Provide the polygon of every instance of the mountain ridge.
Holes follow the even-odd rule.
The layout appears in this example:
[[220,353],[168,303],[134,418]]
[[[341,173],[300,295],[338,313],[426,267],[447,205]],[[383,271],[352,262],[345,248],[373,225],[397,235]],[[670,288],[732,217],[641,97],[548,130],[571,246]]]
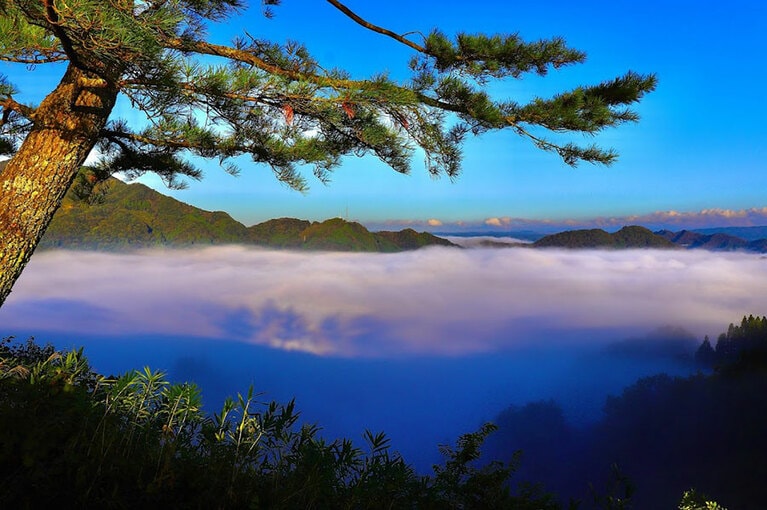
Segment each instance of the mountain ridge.
[[[653,232],[643,226],[626,226],[611,234],[601,229],[589,229],[569,230],[545,236],[534,242],[532,246],[538,248],[557,248],[578,249],[601,248],[612,249],[631,248],[704,249],[710,251],[737,251],[761,253],[767,253],[767,239],[748,240],[713,229],[711,235],[691,230],[672,231],[666,229]],[[762,227],[755,227],[753,232],[757,232]]]
[[611,234],[601,229],[589,229],[571,230],[545,236],[531,244],[536,248],[568,248],[573,249],[606,248],[618,249],[635,248],[659,248],[674,249],[678,246],[671,241],[654,233],[645,227],[633,225],[623,227],[618,231]]
[[712,229],[713,233],[707,234],[700,231],[684,230],[677,232],[666,230],[662,230],[655,233],[682,247],[689,249],[706,249],[712,251],[747,251],[761,253],[767,253],[767,239],[758,239],[750,240]]
[[[372,232],[359,223],[336,218],[320,222],[289,218],[277,218],[247,227],[222,211],[205,211],[162,194],[140,183],[127,184],[112,177],[94,187],[91,170],[85,168],[78,176],[40,243],[40,249],[63,248],[77,249],[118,250],[153,247],[186,247],[222,244],[241,244],[280,249],[380,252],[406,251],[432,245],[461,247],[451,241],[427,232],[417,232],[411,229]],[[710,228],[673,231],[666,229],[653,232],[643,226],[625,226],[613,234],[598,228],[571,230],[543,236],[528,246],[578,249],[599,248],[676,248],[767,253],[767,230],[767,226]],[[518,246],[514,244],[500,242],[487,244],[493,247]],[[0,160],[0,172],[7,163]]]
[[140,183],[127,184],[111,178],[94,188],[85,200],[77,189],[78,180],[67,194],[39,245],[40,249],[62,248],[77,249],[92,249],[109,251],[153,247],[186,247],[228,244],[241,244],[281,249],[375,252],[398,252],[433,245],[458,247],[449,241],[425,232],[418,233],[410,229],[398,232],[371,232],[359,223],[336,218],[320,222],[287,218],[272,219],[247,228],[223,211],[205,211],[162,194]]

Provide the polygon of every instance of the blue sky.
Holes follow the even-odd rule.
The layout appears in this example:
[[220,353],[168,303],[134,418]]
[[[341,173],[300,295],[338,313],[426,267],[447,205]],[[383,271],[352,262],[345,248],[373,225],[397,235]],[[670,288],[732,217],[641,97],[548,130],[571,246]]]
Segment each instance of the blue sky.
[[[416,154],[411,176],[399,175],[372,158],[349,158],[334,174],[328,187],[310,177],[311,190],[304,196],[277,183],[268,168],[246,164],[241,177],[230,177],[213,164],[205,165],[205,179],[180,192],[168,192],[155,178],[142,180],[162,191],[204,209],[225,210],[247,225],[282,215],[317,220],[343,215],[372,226],[384,224],[426,226],[429,219],[437,230],[459,223],[512,228],[544,222],[580,224],[654,221],[688,225],[767,224],[767,162],[767,104],[762,100],[767,71],[762,64],[767,47],[764,36],[767,8],[763,2],[752,0],[707,3],[649,1],[644,3],[591,1],[504,2],[498,1],[405,1],[373,2],[350,0],[346,3],[366,19],[401,33],[441,28],[444,32],[518,32],[528,40],[563,35],[570,45],[588,53],[587,63],[555,72],[544,78],[532,77],[492,85],[496,97],[522,100],[612,78],[629,70],[658,73],[659,87],[638,106],[641,122],[604,132],[593,141],[620,152],[620,160],[610,168],[585,164],[574,169],[509,132],[486,135],[466,143],[463,171],[457,181],[430,178]],[[290,38],[303,41],[325,67],[344,67],[359,79],[384,70],[396,78],[407,79],[408,48],[361,28],[321,0],[284,0],[271,21],[261,17],[256,1],[251,10],[210,31],[217,43],[244,32],[280,41]],[[0,68],[31,100],[55,83],[55,76],[42,67],[30,72],[22,68]],[[117,113],[130,120],[137,118],[121,107]]]

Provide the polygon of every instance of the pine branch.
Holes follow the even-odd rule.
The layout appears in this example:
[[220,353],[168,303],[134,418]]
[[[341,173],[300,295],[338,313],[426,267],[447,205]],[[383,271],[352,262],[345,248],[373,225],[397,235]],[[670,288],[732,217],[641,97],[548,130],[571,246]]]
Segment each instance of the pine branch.
[[307,81],[323,87],[350,89],[362,86],[369,82],[334,78],[296,71],[271,64],[251,52],[227,46],[214,44],[203,41],[174,37],[166,39],[167,47],[185,53],[195,53],[203,55],[222,57],[231,61],[254,66],[270,74],[294,81]]
[[13,51],[8,51],[0,55],[0,61],[30,65],[34,65],[45,64],[68,61],[70,59],[62,52],[54,50],[32,49],[23,48],[23,50]]
[[31,120],[34,114],[35,109],[17,102],[12,97],[7,97],[0,101],[0,107],[2,107],[2,122],[0,122],[0,128],[7,123],[10,113],[14,112],[26,118]]
[[346,6],[337,0],[326,0],[332,5],[360,25],[372,31],[389,37],[421,53],[426,53],[426,48],[415,43],[402,36],[382,27],[373,24],[367,21],[355,13]]
[[[409,172],[408,156],[413,142],[425,150],[428,172],[454,177],[460,169],[461,144],[466,134],[510,127],[543,150],[555,152],[572,166],[580,160],[610,164],[615,154],[593,147],[581,148],[572,144],[558,145],[530,133],[524,125],[540,126],[551,131],[592,133],[611,125],[637,120],[638,116],[626,106],[654,88],[654,76],[646,77],[634,73],[593,87],[586,87],[523,105],[495,102],[481,86],[490,78],[518,77],[527,72],[545,74],[549,69],[584,61],[584,53],[568,48],[561,38],[526,43],[517,34],[492,36],[461,34],[452,39],[435,30],[420,45],[399,34],[364,20],[339,0],[326,1],[360,26],[400,42],[418,53],[411,65],[415,74],[411,84],[399,84],[382,77],[358,81],[339,71],[322,69],[301,45],[290,43],[283,46],[249,37],[224,46],[202,39],[203,21],[220,17],[239,7],[239,0],[192,2],[150,2],[140,11],[116,3],[90,17],[84,7],[46,1],[33,12],[25,12],[27,21],[54,33],[62,50],[48,50],[77,59],[120,74],[119,87],[152,124],[141,134],[113,129],[103,132],[109,141],[116,138],[155,149],[160,160],[170,152],[188,151],[208,158],[219,154],[222,160],[247,152],[256,161],[271,165],[279,179],[304,186],[292,165],[310,163],[321,178],[347,154],[372,153],[398,171]],[[228,66],[203,68],[189,58],[193,55],[220,57]],[[206,118],[206,129],[195,124],[201,113]],[[12,53],[0,58],[20,58]],[[137,159],[131,155],[120,164]]]

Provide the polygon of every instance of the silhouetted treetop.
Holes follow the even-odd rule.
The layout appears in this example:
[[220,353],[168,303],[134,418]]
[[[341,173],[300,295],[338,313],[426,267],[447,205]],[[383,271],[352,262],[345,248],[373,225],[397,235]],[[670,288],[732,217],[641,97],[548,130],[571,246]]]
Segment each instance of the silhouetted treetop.
[[707,338],[696,353],[696,360],[705,366],[711,367],[729,373],[735,373],[746,371],[767,369],[767,317],[743,316],[740,325],[730,324],[726,333],[720,334],[713,350]]

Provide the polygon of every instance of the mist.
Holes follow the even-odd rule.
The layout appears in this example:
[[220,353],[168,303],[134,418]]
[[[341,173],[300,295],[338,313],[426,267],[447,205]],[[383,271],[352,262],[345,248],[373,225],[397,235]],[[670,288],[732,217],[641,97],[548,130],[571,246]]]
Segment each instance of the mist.
[[760,255],[695,251],[572,251],[525,249],[463,249],[431,248],[395,254],[305,253],[228,246],[193,250],[146,251],[116,254],[64,251],[36,253],[0,313],[0,335],[33,336],[62,348],[83,346],[95,369],[108,374],[146,366],[167,371],[172,380],[193,380],[202,387],[207,409],[215,411],[225,396],[245,391],[251,383],[268,400],[287,401],[294,396],[305,420],[318,423],[328,436],[359,438],[365,428],[388,431],[396,448],[421,469],[438,460],[436,444],[445,443],[493,418],[506,407],[548,398],[558,401],[569,421],[576,423],[597,419],[607,394],[616,393],[643,375],[692,373],[691,355],[705,334],[714,338],[746,313],[762,314],[767,307],[767,262]]
[[44,331],[71,332],[95,331],[107,335],[147,334],[186,335],[234,340],[276,348],[343,357],[387,357],[407,355],[438,355],[453,356],[501,351],[524,346],[568,342],[573,332],[591,331],[595,342],[616,330],[634,333],[669,324],[682,326],[697,335],[716,333],[743,314],[764,310],[766,302],[767,265],[761,256],[690,251],[555,251],[524,249],[490,250],[427,249],[397,254],[307,253],[268,251],[238,246],[184,251],[147,251],[128,254],[59,251],[38,253],[23,274],[0,315],[6,329],[24,329],[34,325]]

